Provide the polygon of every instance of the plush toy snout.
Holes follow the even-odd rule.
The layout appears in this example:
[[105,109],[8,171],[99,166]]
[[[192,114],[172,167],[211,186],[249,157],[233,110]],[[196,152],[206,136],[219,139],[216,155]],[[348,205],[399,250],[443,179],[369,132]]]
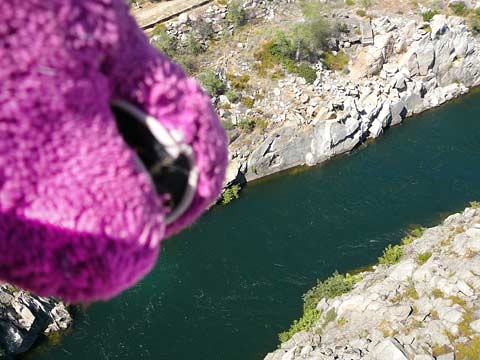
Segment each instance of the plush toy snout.
[[143,33],[139,30],[122,0],[25,0],[15,6],[0,2],[0,171],[0,278],[45,296],[56,296],[71,302],[85,302],[112,297],[141,279],[154,266],[162,240],[189,225],[218,197],[223,181],[227,160],[226,137],[209,99],[195,80],[187,78],[180,68],[150,46]]

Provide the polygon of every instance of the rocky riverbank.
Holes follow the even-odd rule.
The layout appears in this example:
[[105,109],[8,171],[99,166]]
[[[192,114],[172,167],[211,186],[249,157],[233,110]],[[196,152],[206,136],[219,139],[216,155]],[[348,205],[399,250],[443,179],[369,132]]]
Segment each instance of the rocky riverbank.
[[[403,3],[396,1],[369,1],[370,6],[366,11],[360,1],[321,1],[325,8],[323,16],[339,29],[328,41],[324,54],[345,56],[347,62],[342,69],[331,68],[321,57],[309,65],[314,69],[315,79],[308,83],[304,77],[280,70],[266,76],[259,73],[259,62],[255,55],[263,43],[280,28],[285,31],[306,21],[303,17],[300,3],[280,0],[268,1],[248,1],[226,2],[218,1],[182,15],[164,25],[165,32],[153,33],[152,43],[165,42],[166,36],[179,48],[193,48],[197,51],[206,51],[200,71],[209,68],[219,77],[230,94],[214,96],[214,102],[222,119],[230,133],[230,165],[228,183],[249,181],[300,165],[316,165],[342,153],[348,152],[367,140],[381,135],[388,127],[400,124],[405,118],[440,105],[467,92],[471,88],[480,84],[480,39],[467,15],[458,16],[454,14],[475,14],[476,1],[422,1]],[[461,3],[465,11],[461,13],[451,3]]]
[[320,299],[314,306],[319,314],[318,319],[283,343],[279,349],[267,355],[264,360],[298,360],[302,359],[317,360],[343,359],[402,360],[472,360],[480,358],[480,212],[478,203],[474,203],[473,207],[467,208],[462,212],[449,216],[441,225],[425,230],[419,238],[409,237],[403,241],[408,244],[385,251],[383,261],[397,262],[392,265],[377,265],[372,271],[361,273],[351,291],[338,297]]
[[12,355],[23,353],[30,349],[36,340],[42,335],[49,336],[65,330],[70,326],[72,319],[65,304],[54,299],[38,297],[27,292],[8,285],[4,284],[0,286],[0,355],[8,358]]
[[448,17],[436,14],[429,23],[403,17],[379,16],[371,20],[358,20],[357,28],[362,29],[363,38],[347,37],[337,41],[339,51],[348,49],[352,60],[347,74],[324,69],[317,65],[317,78],[312,85],[307,85],[304,80],[291,76],[279,82],[262,102],[267,109],[272,108],[272,104],[280,104],[280,111],[271,118],[278,126],[249,142],[241,139],[231,144],[232,163],[248,181],[296,166],[306,164],[312,166],[323,162],[336,155],[348,152],[367,139],[379,137],[387,127],[400,124],[405,118],[440,105],[467,92],[470,88],[480,84],[480,60],[479,43],[469,30],[464,19],[457,17]]

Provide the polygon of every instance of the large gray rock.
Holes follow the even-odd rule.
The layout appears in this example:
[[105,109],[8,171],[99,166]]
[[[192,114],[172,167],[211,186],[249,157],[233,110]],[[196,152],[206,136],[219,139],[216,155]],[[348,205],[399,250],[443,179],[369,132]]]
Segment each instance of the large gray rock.
[[372,45],[374,42],[374,37],[373,30],[372,28],[370,18],[366,20],[362,21],[360,25],[361,28],[362,40],[361,40],[363,45]]
[[67,328],[71,323],[72,319],[65,305],[55,300],[38,297],[21,290],[17,290],[7,285],[2,285],[0,289],[0,347],[4,349],[8,354],[19,354],[29,350],[40,334],[63,330]]
[[447,20],[446,16],[442,14],[443,15],[438,14],[440,15],[435,15],[432,19],[430,23],[431,31],[431,36],[432,40],[437,38],[445,33],[448,29]]
[[429,36],[425,36],[424,38],[416,43],[416,51],[418,66],[419,75],[423,76],[427,75],[430,69],[433,68],[435,57],[434,46]]
[[392,102],[390,106],[390,110],[392,118],[391,123],[392,127],[394,125],[400,124],[407,115],[408,111],[403,102],[403,101],[399,100]]
[[299,128],[295,126],[285,126],[273,132],[252,152],[248,160],[248,171],[246,175],[247,180],[251,180],[294,167],[305,164],[306,155],[310,150],[311,143],[314,129],[311,127]]
[[402,101],[404,104],[407,111],[408,116],[419,113],[425,110],[424,102],[420,95],[417,93],[406,92],[408,93],[402,97]]
[[392,338],[388,338],[383,341],[376,346],[372,354],[372,359],[375,360],[409,360],[409,358],[403,347],[397,340]]

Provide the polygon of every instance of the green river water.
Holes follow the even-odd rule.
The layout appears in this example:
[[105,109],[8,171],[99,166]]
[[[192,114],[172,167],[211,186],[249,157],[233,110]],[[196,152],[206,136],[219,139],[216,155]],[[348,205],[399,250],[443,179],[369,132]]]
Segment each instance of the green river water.
[[67,335],[53,344],[42,344],[23,358],[57,360],[135,359],[202,360],[261,360],[266,353],[278,346],[277,333],[286,329],[292,321],[300,316],[302,307],[301,295],[314,285],[317,278],[325,278],[337,269],[341,272],[374,263],[388,243],[398,243],[405,230],[412,224],[435,225],[445,215],[462,209],[471,200],[480,199],[480,97],[478,93],[443,107],[408,120],[403,125],[391,129],[373,144],[318,167],[271,177],[248,186],[239,200],[227,206],[215,207],[194,226],[165,243],[157,267],[140,284],[110,302],[94,304],[78,312],[73,326]]

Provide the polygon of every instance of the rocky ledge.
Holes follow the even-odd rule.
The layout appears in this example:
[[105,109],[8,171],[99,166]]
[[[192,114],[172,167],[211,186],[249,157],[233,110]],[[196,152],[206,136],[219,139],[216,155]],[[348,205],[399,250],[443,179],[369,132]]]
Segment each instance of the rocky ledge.
[[351,292],[331,299],[321,299],[315,309],[322,315],[309,329],[296,333],[277,350],[267,355],[264,360],[297,360],[301,359],[316,360],[338,359],[407,360],[472,360],[480,358],[480,210],[472,207],[449,217],[441,225],[426,230],[421,237],[400,248],[403,255],[398,263],[389,266],[377,265],[373,271],[361,273],[362,279],[355,284]]
[[42,334],[48,336],[56,332],[65,330],[70,326],[72,319],[67,309],[66,305],[59,301],[49,298],[44,298],[33,295],[25,291],[17,289],[10,285],[4,284],[0,286],[0,346],[1,356],[7,356],[19,354],[25,352],[31,348],[34,343]]

